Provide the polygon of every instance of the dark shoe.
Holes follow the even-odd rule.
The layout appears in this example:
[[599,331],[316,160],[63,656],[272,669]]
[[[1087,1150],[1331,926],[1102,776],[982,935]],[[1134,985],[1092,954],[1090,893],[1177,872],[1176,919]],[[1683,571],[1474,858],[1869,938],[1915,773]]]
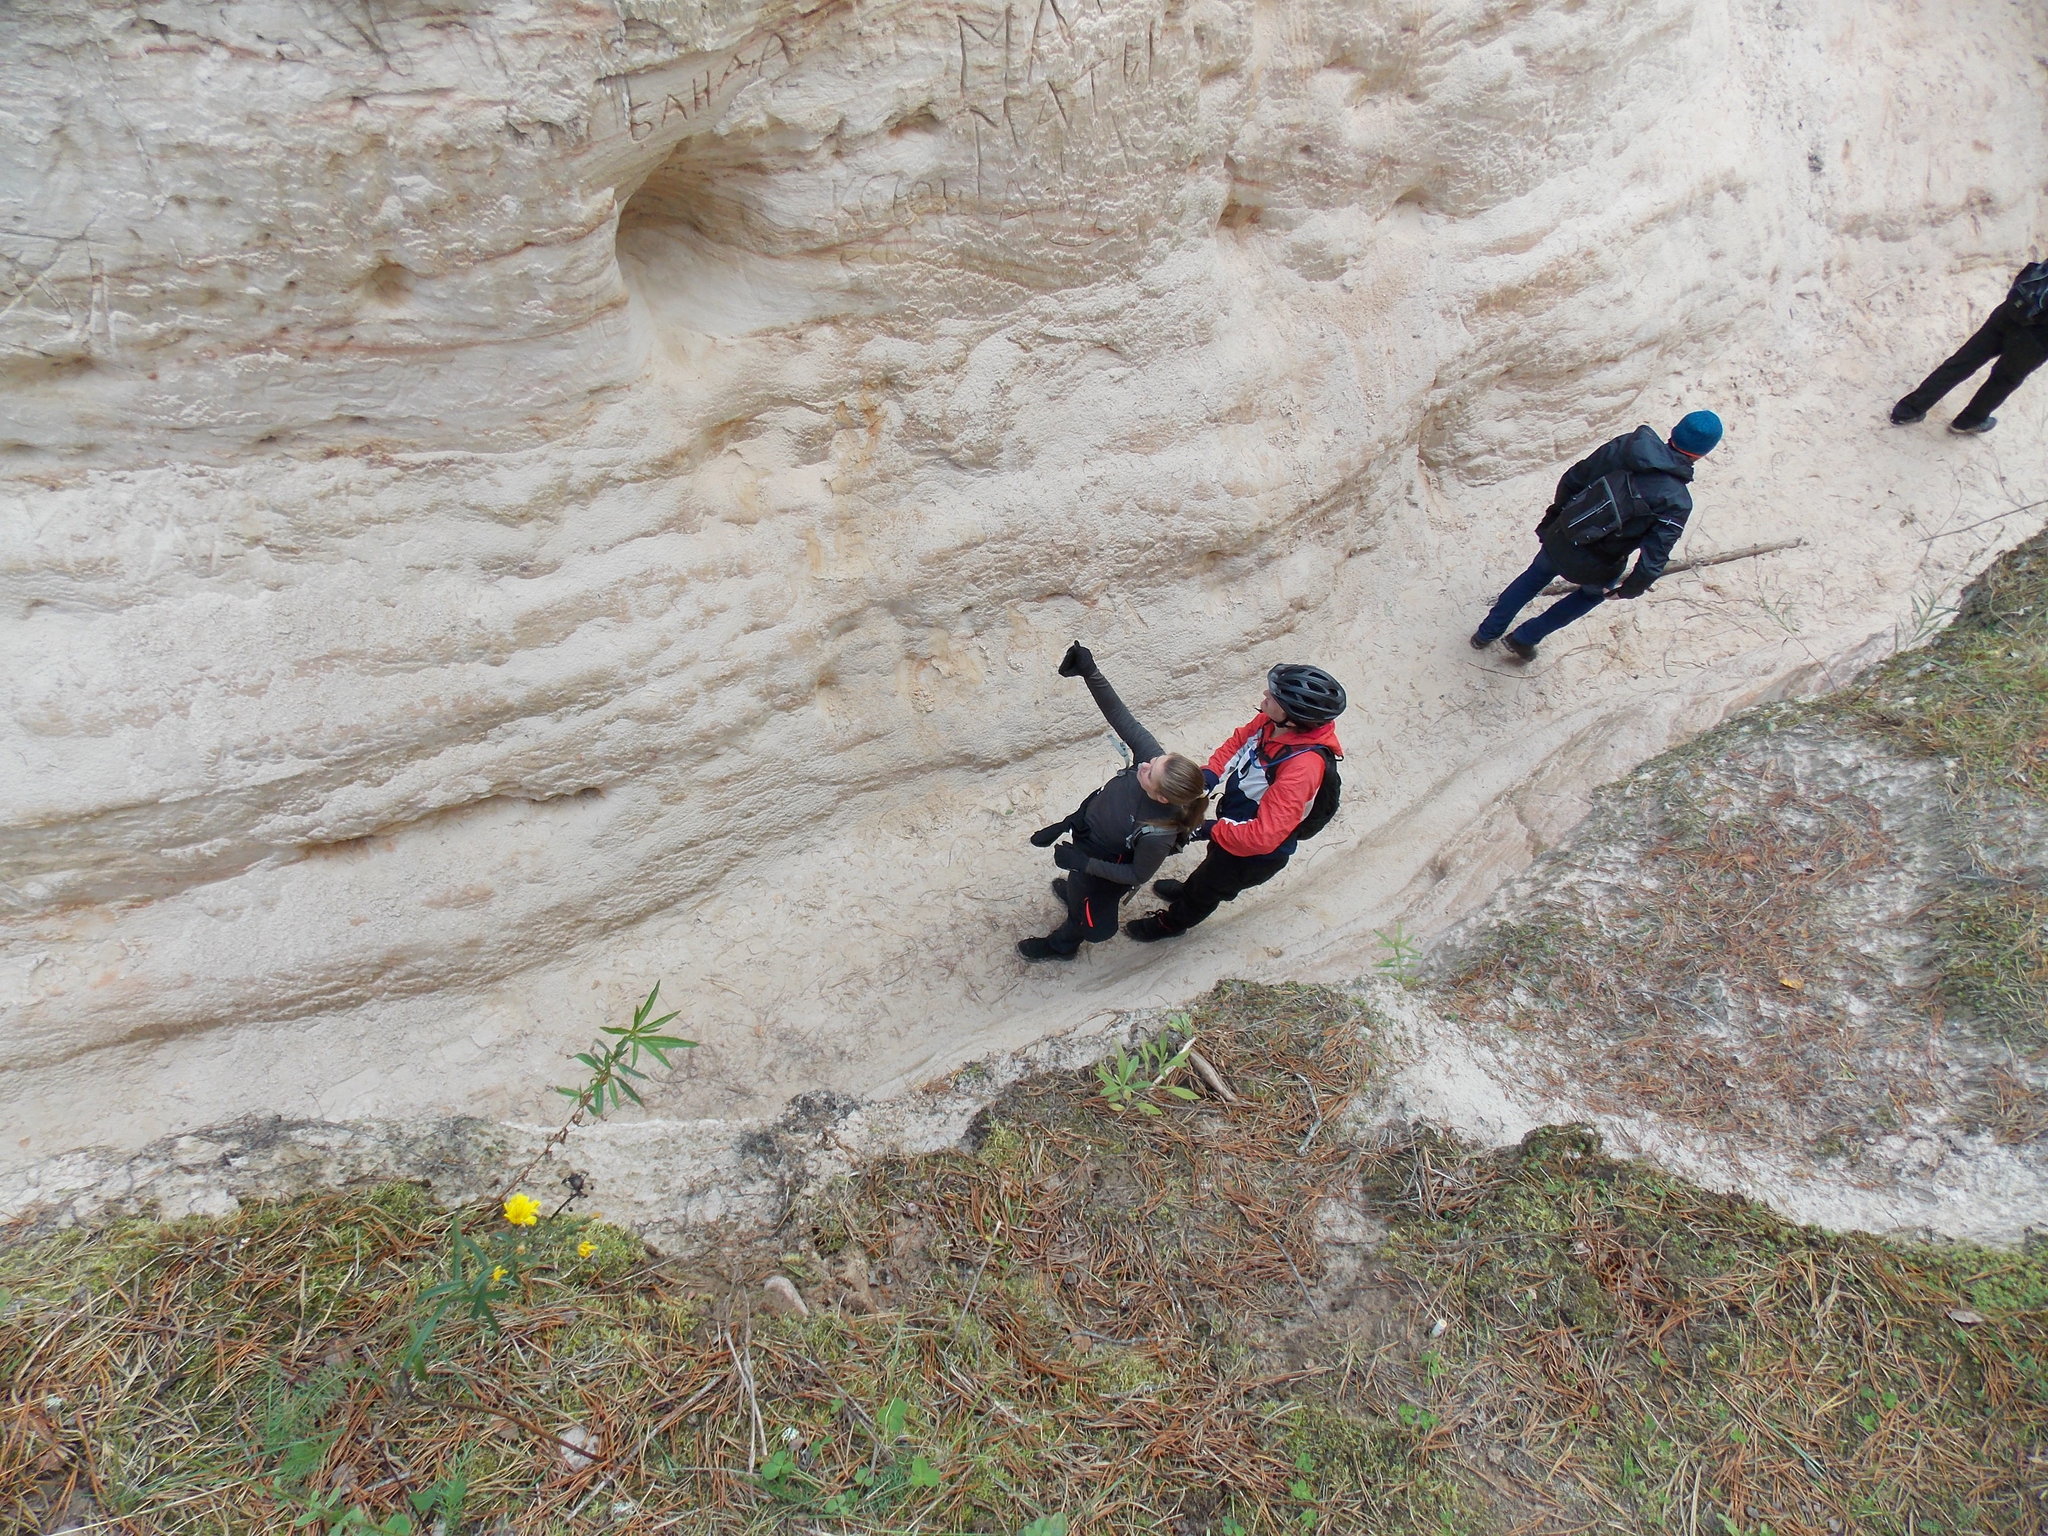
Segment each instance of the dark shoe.
[[1915,424],[1925,419],[1926,411],[1912,409],[1902,402],[1892,407],[1889,419],[1893,425],[1906,425]]
[[1147,943],[1178,936],[1185,930],[1173,930],[1165,927],[1157,914],[1127,922],[1124,926],[1125,935],[1138,942]]
[[1474,650],[1483,650],[1487,648],[1493,643],[1491,639],[1476,632],[1469,637],[1469,643]]
[[1971,435],[1979,435],[1990,432],[1995,426],[1998,419],[1994,416],[1988,416],[1980,422],[1966,424],[1960,419],[1951,422],[1948,429],[1952,433]]
[[1170,901],[1178,897],[1185,888],[1185,882],[1177,879],[1165,878],[1153,882],[1152,889],[1155,894],[1162,898]]
[[1019,941],[1016,947],[1019,954],[1027,961],[1052,960],[1072,960],[1079,951],[1062,951],[1054,949],[1044,937],[1034,937]]
[[1504,638],[1501,642],[1511,661],[1518,664],[1525,664],[1536,659],[1538,647],[1517,640],[1510,636]]
[[1053,893],[1062,904],[1066,904],[1069,900],[1069,885],[1066,877],[1055,877],[1051,882],[1051,888]]

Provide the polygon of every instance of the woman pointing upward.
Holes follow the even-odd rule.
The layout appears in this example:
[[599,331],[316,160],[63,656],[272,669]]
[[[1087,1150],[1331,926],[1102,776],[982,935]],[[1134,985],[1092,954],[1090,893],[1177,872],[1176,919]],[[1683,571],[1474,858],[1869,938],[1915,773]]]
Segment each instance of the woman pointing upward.
[[1091,652],[1077,643],[1071,646],[1057,668],[1061,676],[1081,676],[1108,723],[1137,760],[1087,797],[1072,815],[1031,835],[1034,846],[1049,847],[1070,832],[1073,840],[1055,847],[1054,863],[1070,874],[1053,887],[1067,902],[1067,919],[1048,935],[1020,940],[1017,951],[1029,961],[1073,958],[1083,942],[1101,942],[1115,936],[1121,900],[1154,876],[1164,859],[1183,846],[1203,822],[1208,797],[1201,768],[1184,756],[1165,753],[1157,739],[1138,722],[1098,670]]

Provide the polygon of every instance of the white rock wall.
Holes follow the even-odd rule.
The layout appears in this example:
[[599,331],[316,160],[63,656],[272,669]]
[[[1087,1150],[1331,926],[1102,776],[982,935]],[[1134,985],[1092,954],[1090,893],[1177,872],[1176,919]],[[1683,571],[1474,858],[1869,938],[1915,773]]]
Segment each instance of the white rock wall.
[[[1583,788],[1744,700],[1819,681],[2032,522],[1946,533],[2041,494],[2042,388],[1981,443],[1885,429],[1882,408],[1950,346],[2043,231],[2048,24],[2036,6],[1737,0],[1252,0],[424,5],[142,3],[0,15],[0,473],[0,900],[0,1080],[8,1202],[34,1199],[47,1157],[268,1113],[338,1118],[537,1113],[564,1054],[661,978],[704,1045],[656,1107],[679,1117],[755,1113],[809,1087],[876,1093],[1110,1009],[1177,1000],[1219,974],[1355,974],[1377,927],[1458,911],[1574,817]],[[1078,633],[1170,744],[1201,752],[1246,715],[1271,661],[1320,659],[1353,686],[1346,820],[1278,885],[1165,952],[1120,944],[1052,974],[1022,968],[1010,941],[1050,925],[1044,863],[1020,839],[1113,767],[1084,698],[1049,666]],[[1731,422],[1699,481],[1698,549],[1807,532],[1815,546],[1589,620],[1527,677],[1472,656],[1462,635],[1526,554],[1527,526],[1560,465],[1612,432],[1705,403]]]

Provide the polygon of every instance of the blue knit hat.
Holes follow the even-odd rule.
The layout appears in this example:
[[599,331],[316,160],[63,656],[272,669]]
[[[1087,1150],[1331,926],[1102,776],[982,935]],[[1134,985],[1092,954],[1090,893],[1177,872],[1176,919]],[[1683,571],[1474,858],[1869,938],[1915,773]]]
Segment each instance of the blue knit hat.
[[1673,430],[1669,440],[1670,446],[1682,452],[1694,455],[1704,455],[1717,446],[1723,435],[1723,423],[1717,414],[1709,410],[1695,410],[1684,416]]

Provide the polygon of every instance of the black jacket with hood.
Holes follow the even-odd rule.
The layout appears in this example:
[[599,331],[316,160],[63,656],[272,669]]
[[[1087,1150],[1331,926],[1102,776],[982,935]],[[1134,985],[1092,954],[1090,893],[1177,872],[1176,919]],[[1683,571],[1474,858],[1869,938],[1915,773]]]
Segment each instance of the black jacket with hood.
[[[1693,509],[1688,484],[1694,476],[1693,464],[1677,452],[1649,425],[1640,425],[1634,432],[1616,437],[1570,467],[1559,480],[1553,504],[1537,528],[1546,552],[1564,579],[1587,586],[1614,587],[1634,551],[1637,563],[1621,586],[1631,597],[1648,588],[1662,573]],[[1559,510],[1595,481],[1618,470],[1628,470],[1636,492],[1655,515],[1649,531],[1634,542],[1625,535],[1585,547],[1574,546],[1563,534]]]

